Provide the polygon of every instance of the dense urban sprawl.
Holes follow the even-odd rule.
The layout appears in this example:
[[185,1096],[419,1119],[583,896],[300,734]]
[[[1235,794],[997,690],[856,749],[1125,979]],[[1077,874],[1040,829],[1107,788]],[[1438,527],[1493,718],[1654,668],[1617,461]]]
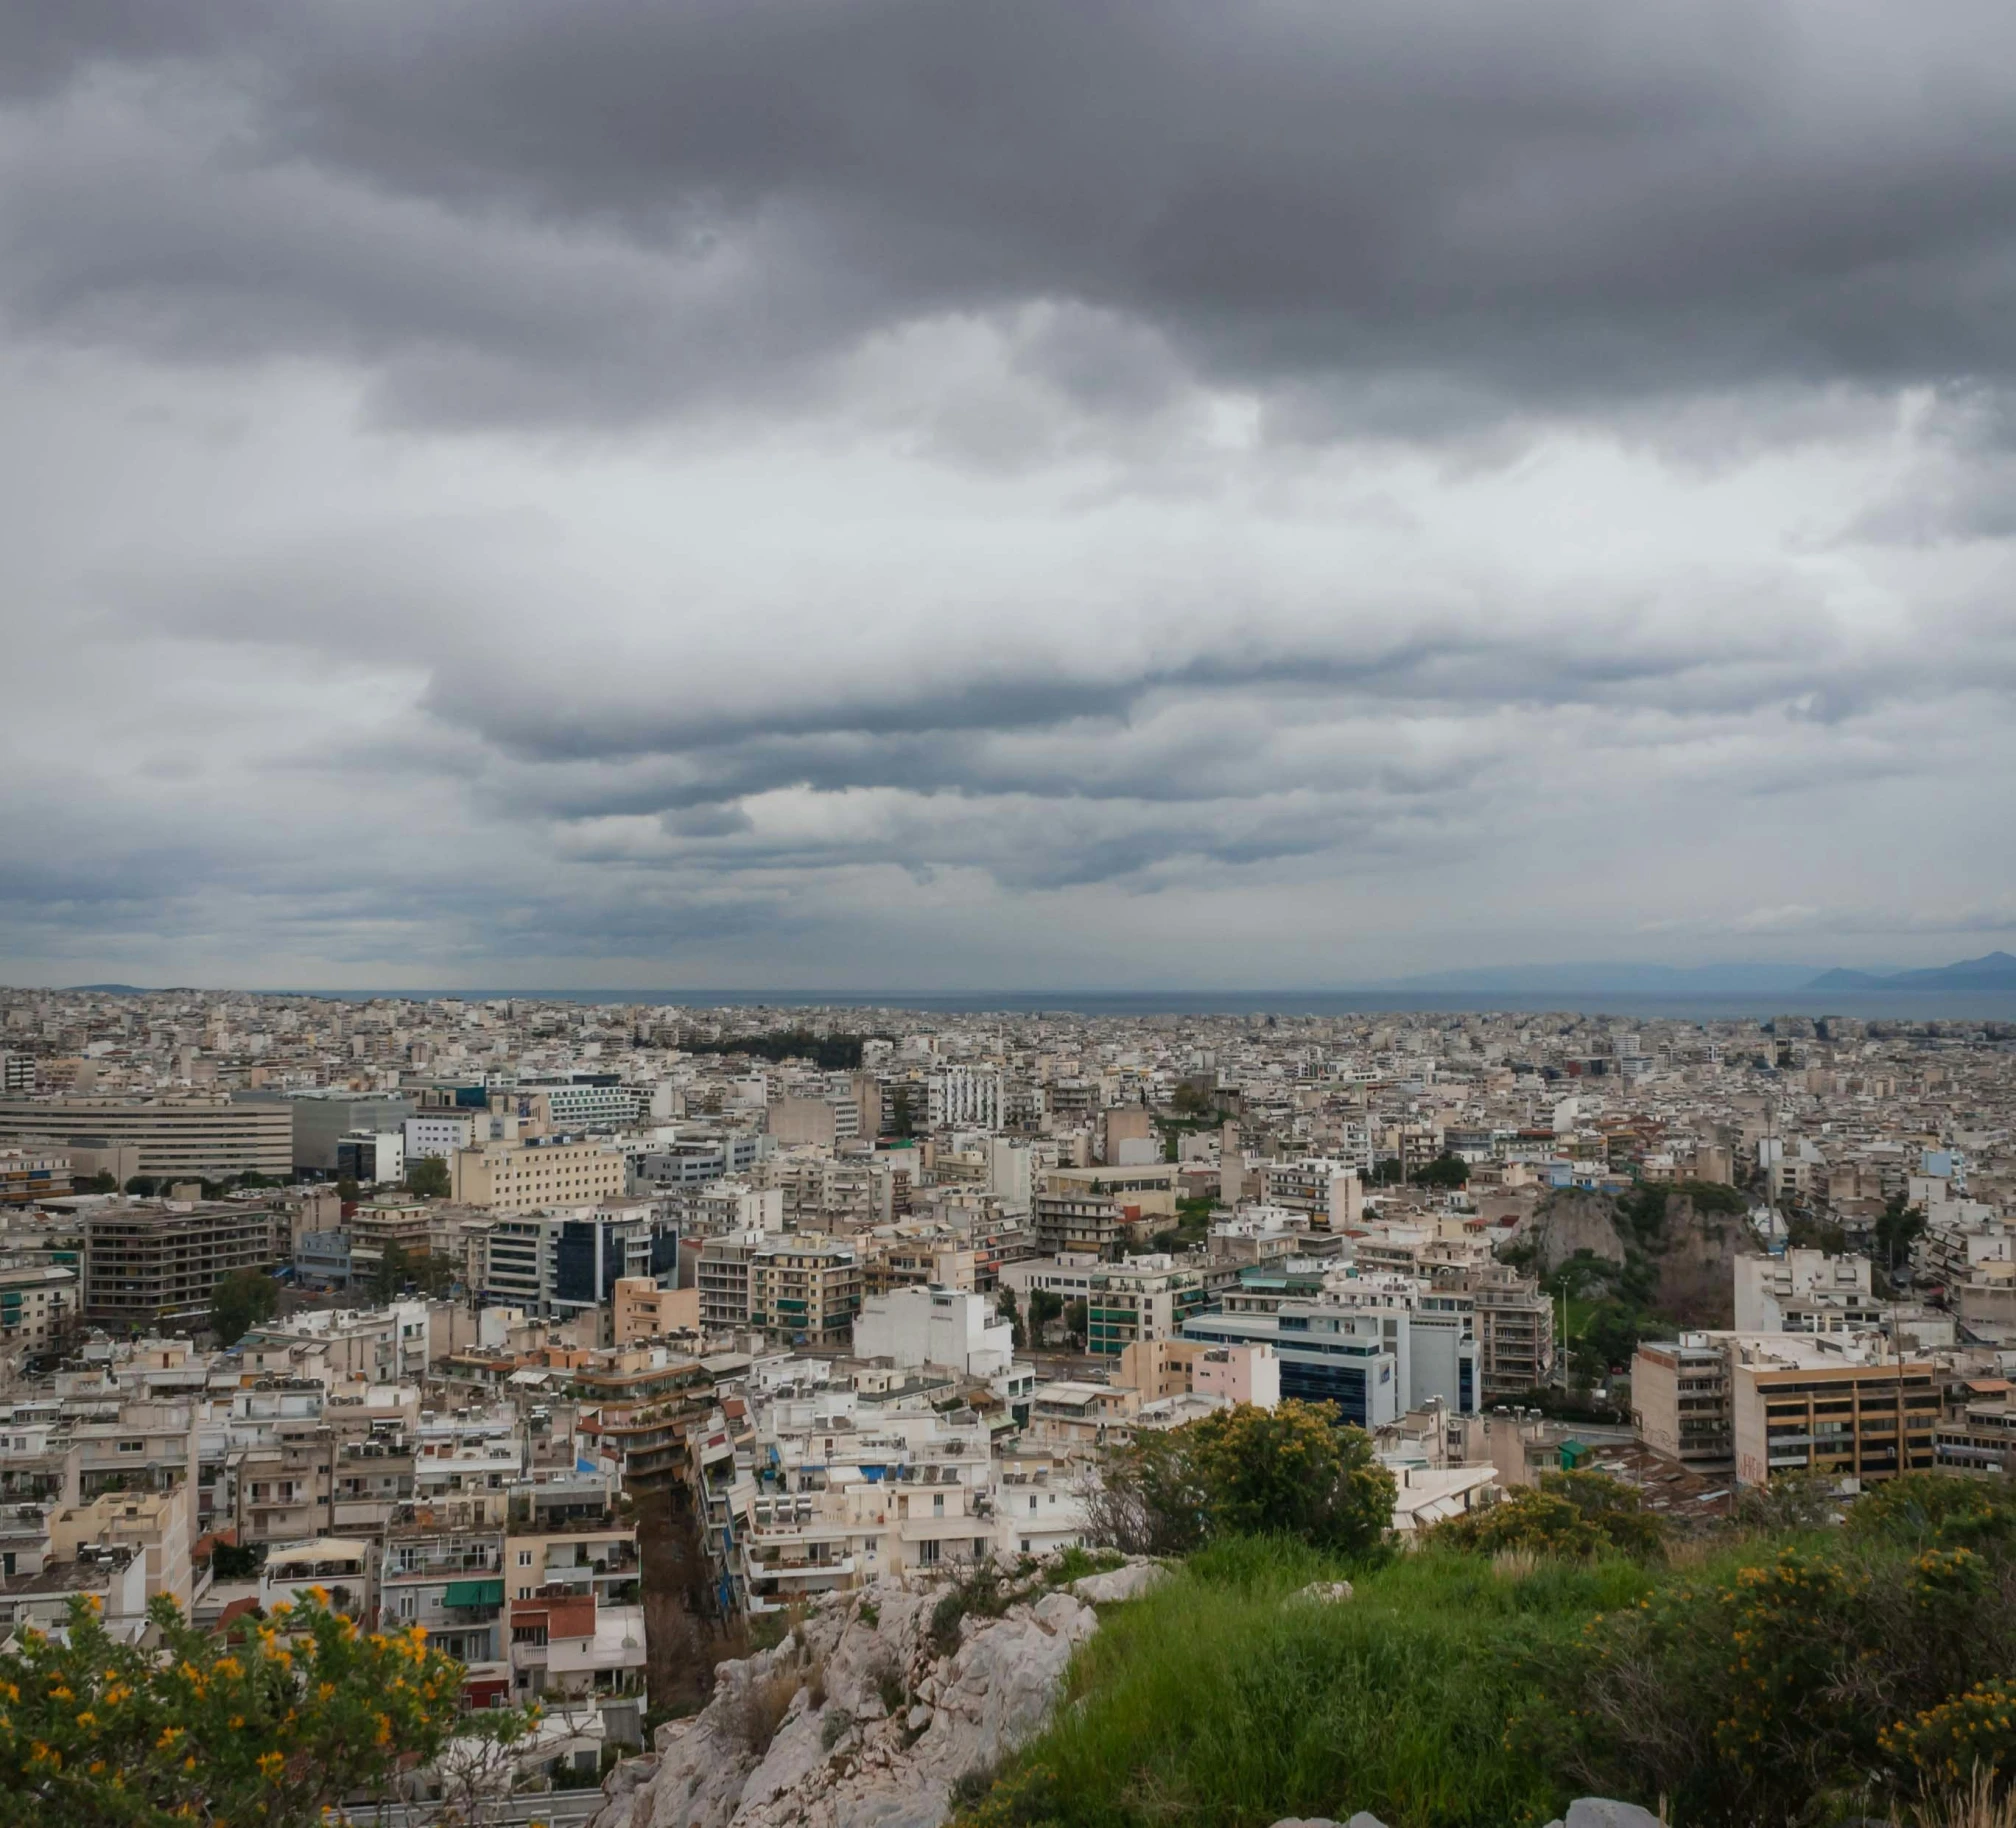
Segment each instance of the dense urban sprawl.
[[2016,1328],[2016,1026],[1797,1019],[1692,1023],[1524,1014],[1140,1018],[482,1000],[23,990],[0,997],[0,1635],[62,1628],[74,1595],[94,1596],[111,1631],[138,1639],[157,1595],[212,1625],[315,1588],[365,1626],[421,1627],[463,1666],[469,1707],[543,1704],[514,1757],[525,1775],[594,1775],[666,1712],[701,1698],[714,1659],[815,1598],[917,1571],[1022,1564],[1087,1544],[1104,1453],[1232,1405],[1320,1399],[1366,1430],[1396,1481],[1392,1526],[1403,1539],[1569,1466],[1603,1465],[1681,1525],[1792,1469],[1867,1485],[1905,1470],[2002,1471],[2010,1461]]

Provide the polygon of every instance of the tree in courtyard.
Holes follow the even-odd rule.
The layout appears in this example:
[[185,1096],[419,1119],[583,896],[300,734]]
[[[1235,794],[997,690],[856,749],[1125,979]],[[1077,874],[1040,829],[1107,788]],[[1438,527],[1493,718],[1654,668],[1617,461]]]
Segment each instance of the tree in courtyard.
[[393,1635],[369,1634],[328,1608],[320,1591],[295,1608],[275,1607],[271,1620],[243,1619],[229,1635],[198,1631],[165,1596],[149,1605],[157,1645],[141,1649],[108,1632],[93,1602],[76,1598],[64,1635],[27,1631],[0,1658],[0,1791],[18,1819],[52,1828],[167,1828],[190,1820],[222,1828],[306,1828],[346,1796],[381,1793],[404,1763],[434,1759],[456,1726],[463,1667],[426,1646],[421,1626]]
[[159,1183],[154,1177],[142,1174],[137,1174],[127,1179],[123,1190],[129,1195],[141,1198],[151,1198],[158,1191]]
[[1067,1341],[1075,1350],[1083,1351],[1086,1344],[1089,1313],[1087,1301],[1081,1299],[1074,1299],[1064,1304],[1063,1321]]
[[1912,1247],[1926,1229],[1926,1219],[1921,1209],[1908,1206],[1902,1193],[1892,1196],[1872,1229],[1876,1251],[1893,1281],[1900,1261],[1908,1264]]
[[1063,1299],[1052,1291],[1032,1287],[1029,1293],[1029,1330],[1033,1344],[1040,1345],[1044,1342],[1048,1327],[1064,1315]]
[[233,1346],[254,1326],[271,1317],[278,1304],[278,1286],[269,1276],[254,1270],[239,1270],[225,1277],[212,1292],[211,1326],[221,1346]]
[[417,1197],[446,1199],[450,1193],[451,1181],[449,1166],[445,1158],[433,1156],[417,1158],[408,1167],[406,1182],[408,1190]]

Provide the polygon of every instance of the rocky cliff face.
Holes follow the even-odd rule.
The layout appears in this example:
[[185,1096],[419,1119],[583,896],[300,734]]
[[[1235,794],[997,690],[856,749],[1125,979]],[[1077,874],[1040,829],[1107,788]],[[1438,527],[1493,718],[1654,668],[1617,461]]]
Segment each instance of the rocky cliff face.
[[1536,1209],[1527,1237],[1534,1248],[1536,1273],[1548,1276],[1582,1251],[1620,1271],[1633,1262],[1646,1275],[1650,1306],[1677,1326],[1706,1327],[1733,1325],[1733,1259],[1754,1252],[1759,1248],[1742,1214],[1700,1210],[1686,1193],[1674,1193],[1635,1231],[1625,1224],[1616,1199],[1582,1190],[1562,1190],[1547,1196]]
[[1734,1261],[1739,1255],[1756,1254],[1759,1247],[1743,1215],[1700,1211],[1685,1195],[1672,1198],[1667,1204],[1663,1248],[1655,1257],[1658,1277],[1655,1300],[1658,1310],[1683,1327],[1726,1327],[1734,1325]]
[[1091,1600],[1130,1597],[1147,1576],[1127,1569],[1080,1583],[1081,1593],[1028,1584],[997,1617],[958,1616],[958,1591],[946,1583],[905,1585],[890,1582],[819,1604],[776,1649],[718,1666],[713,1696],[701,1713],[658,1729],[655,1753],[617,1767],[594,1828],[936,1828],[950,1814],[955,1785],[985,1773],[1040,1729],[1058,1694],[1072,1653],[1098,1626]]
[[1604,1195],[1566,1188],[1547,1196],[1536,1209],[1528,1235],[1535,1250],[1535,1267],[1542,1276],[1549,1275],[1584,1250],[1599,1261],[1621,1266],[1626,1262],[1626,1248],[1617,1226],[1615,1203]]

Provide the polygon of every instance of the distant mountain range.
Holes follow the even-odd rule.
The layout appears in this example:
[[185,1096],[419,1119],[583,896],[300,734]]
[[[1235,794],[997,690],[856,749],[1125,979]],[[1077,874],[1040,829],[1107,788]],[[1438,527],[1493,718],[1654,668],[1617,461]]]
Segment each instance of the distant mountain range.
[[1744,993],[1795,992],[1811,983],[1815,966],[1739,963],[1684,968],[1652,964],[1609,961],[1450,970],[1395,980],[1381,988],[1429,993],[1506,992],[1523,995],[1562,993],[1603,994],[1646,994],[1679,998]]
[[1804,988],[1812,991],[1889,989],[1900,990],[1983,989],[2016,991],[2016,957],[1999,949],[1981,957],[1941,967],[1911,970],[1885,975],[1846,969],[1832,969],[1812,979]]
[[1747,962],[1690,967],[1611,961],[1470,968],[1406,977],[1378,987],[1411,992],[1450,994],[1500,992],[1525,996],[1554,994],[1649,995],[1674,998],[1880,990],[1935,991],[2016,991],[2016,956],[2000,951],[1941,967],[1891,973]]

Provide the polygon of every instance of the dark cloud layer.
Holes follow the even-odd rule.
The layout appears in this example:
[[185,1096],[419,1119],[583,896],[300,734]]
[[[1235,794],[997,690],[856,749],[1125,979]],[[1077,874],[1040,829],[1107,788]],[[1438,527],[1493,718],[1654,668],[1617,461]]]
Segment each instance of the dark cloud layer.
[[[29,175],[16,204],[15,308],[37,323],[213,356],[238,347],[332,349],[376,366],[389,410],[423,416],[601,421],[775,391],[779,376],[914,319],[1068,300],[1095,314],[1023,353],[1033,376],[1103,413],[1160,403],[1184,372],[1263,389],[1289,424],[1371,424],[1396,435],[1506,414],[1599,412],[1623,395],[1845,381],[1875,387],[2008,375],[2016,348],[2016,25],[1989,3],[1910,10],[1863,0],[1613,7],[1591,0],[1439,6],[1047,2],[1011,8],[764,3],[598,6],[305,4],[26,9],[0,50],[44,142],[73,153]],[[112,152],[84,143],[119,94],[141,121]],[[1123,325],[1149,333],[1116,365]]]
[[20,680],[0,834],[0,952],[60,976],[78,958],[310,975],[595,959],[782,979],[914,970],[965,982],[1113,970],[1278,981],[1442,964],[1488,929],[1500,952],[1676,932],[1705,947],[1981,931],[2011,906],[2008,865],[1980,839],[2010,765],[2016,466],[2016,15],[1980,0],[1910,10],[1877,0],[1497,4],[732,2],[81,1],[0,11],[0,601]]

